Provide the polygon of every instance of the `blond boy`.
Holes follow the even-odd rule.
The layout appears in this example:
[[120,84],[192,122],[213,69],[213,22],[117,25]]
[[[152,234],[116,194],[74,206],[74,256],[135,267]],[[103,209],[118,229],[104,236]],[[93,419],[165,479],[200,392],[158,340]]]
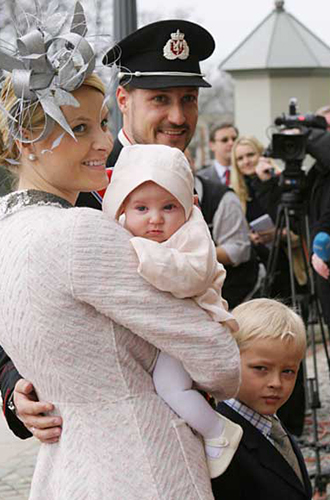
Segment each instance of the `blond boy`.
[[292,437],[280,424],[275,412],[287,401],[293,391],[299,367],[306,351],[306,334],[302,319],[293,310],[281,303],[271,299],[263,298],[249,301],[240,305],[232,311],[240,326],[239,331],[233,333],[239,347],[241,356],[242,382],[236,398],[219,404],[217,408],[218,412],[243,427],[243,436],[236,453],[226,472],[220,477],[213,480],[212,485],[215,499],[227,500],[306,500],[311,498],[312,494],[310,482],[302,455]]

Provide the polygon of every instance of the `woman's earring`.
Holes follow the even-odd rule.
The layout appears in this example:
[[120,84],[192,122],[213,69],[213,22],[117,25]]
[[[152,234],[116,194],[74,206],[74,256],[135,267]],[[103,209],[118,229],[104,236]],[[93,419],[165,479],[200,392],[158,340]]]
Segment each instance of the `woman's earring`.
[[35,154],[31,153],[28,155],[28,159],[31,161],[35,161],[37,158]]

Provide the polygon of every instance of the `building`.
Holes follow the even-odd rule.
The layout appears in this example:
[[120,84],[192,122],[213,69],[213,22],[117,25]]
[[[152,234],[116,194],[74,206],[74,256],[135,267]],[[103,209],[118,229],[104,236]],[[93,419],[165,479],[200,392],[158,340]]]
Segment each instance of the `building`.
[[235,86],[235,121],[241,134],[253,134],[266,144],[269,140],[268,128],[273,123],[275,118],[288,110],[289,100],[293,97],[298,99],[299,113],[313,112],[324,104],[330,104],[330,48],[298,20],[285,9],[283,0],[276,0],[274,9],[220,65],[220,69],[227,72],[233,77]]

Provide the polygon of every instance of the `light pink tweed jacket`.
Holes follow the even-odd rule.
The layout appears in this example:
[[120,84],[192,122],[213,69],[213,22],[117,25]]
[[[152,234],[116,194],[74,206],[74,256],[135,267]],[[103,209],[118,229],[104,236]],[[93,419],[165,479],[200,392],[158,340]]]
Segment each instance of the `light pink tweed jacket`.
[[23,376],[32,381],[41,399],[55,402],[57,413],[64,417],[63,433],[59,443],[54,445],[41,445],[31,491],[30,500],[209,500],[213,498],[204,458],[202,443],[155,393],[150,370],[160,349],[181,360],[185,368],[198,385],[221,399],[228,398],[236,393],[239,381],[239,355],[237,347],[228,330],[215,322],[190,299],[180,300],[151,286],[136,273],[137,258],[129,243],[130,235],[116,223],[112,223],[100,212],[86,208],[63,209],[54,205],[25,207],[0,219],[0,342]]

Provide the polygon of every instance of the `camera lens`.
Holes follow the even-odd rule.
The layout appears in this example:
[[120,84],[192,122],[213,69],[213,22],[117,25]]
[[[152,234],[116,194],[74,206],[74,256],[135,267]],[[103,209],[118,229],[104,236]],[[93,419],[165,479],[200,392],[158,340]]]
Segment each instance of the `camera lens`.
[[297,152],[299,156],[300,148],[300,144],[296,142],[290,138],[287,138],[283,143],[282,147],[283,149],[283,154],[288,158],[295,158],[297,154]]
[[284,160],[284,161],[303,160],[305,155],[305,147],[306,139],[304,135],[298,134],[293,135],[279,134],[273,134],[273,153],[275,158],[279,158]]

